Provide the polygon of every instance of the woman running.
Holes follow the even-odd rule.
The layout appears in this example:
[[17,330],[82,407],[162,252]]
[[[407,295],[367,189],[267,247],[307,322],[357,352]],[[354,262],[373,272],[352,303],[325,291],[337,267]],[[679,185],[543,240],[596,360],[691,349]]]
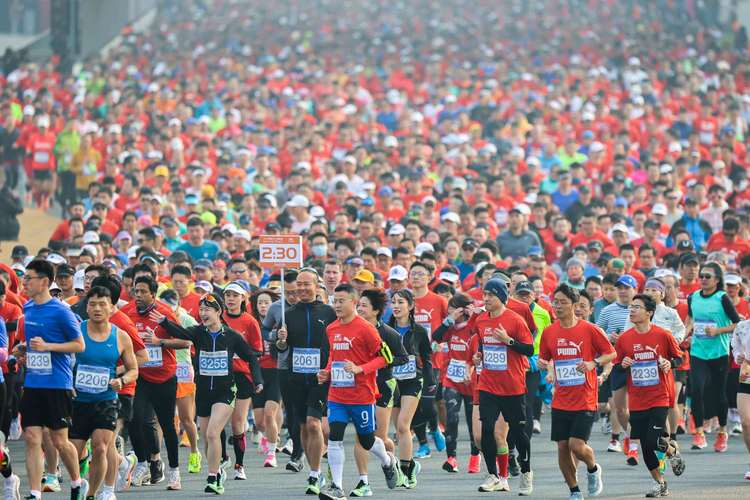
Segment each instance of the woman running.
[[408,362],[393,369],[393,376],[397,381],[400,398],[395,401],[393,412],[396,418],[400,460],[403,477],[400,485],[408,489],[415,488],[417,483],[416,477],[422,466],[414,461],[411,431],[412,420],[417,409],[423,388],[429,388],[435,385],[430,357],[431,353],[431,344],[426,330],[415,322],[414,317],[415,300],[411,291],[405,289],[394,293],[391,300],[393,313],[390,325],[401,335],[403,344],[408,356]]
[[198,371],[196,378],[197,393],[196,402],[199,426],[205,442],[209,471],[205,493],[224,494],[224,475],[220,469],[221,457],[220,434],[231,417],[236,393],[235,379],[232,360],[235,354],[245,361],[249,363],[256,382],[256,392],[262,391],[262,377],[256,355],[240,334],[224,325],[221,320],[224,307],[222,300],[215,292],[201,298],[199,305],[199,316],[202,324],[186,329],[166,319],[164,315],[154,310],[150,314],[151,320],[157,322],[173,337],[191,341],[195,347]]
[[[750,320],[744,320],[739,323],[734,330],[731,342],[734,360],[740,366],[739,375],[739,382],[737,392],[737,407],[741,421],[743,438],[748,452],[750,452]],[[745,474],[745,480],[750,480],[750,466]]]

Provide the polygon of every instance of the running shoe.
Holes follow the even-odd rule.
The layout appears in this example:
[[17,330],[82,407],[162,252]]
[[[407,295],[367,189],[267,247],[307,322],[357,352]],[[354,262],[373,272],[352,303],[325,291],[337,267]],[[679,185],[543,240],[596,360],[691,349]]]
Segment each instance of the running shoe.
[[4,479],[3,492],[3,500],[20,500],[20,479],[16,474],[11,474],[9,477]]
[[350,492],[350,496],[355,497],[369,497],[373,495],[370,485],[362,480],[360,480],[355,488]]
[[404,486],[408,489],[412,489],[416,488],[417,484],[417,476],[421,471],[421,465],[419,461],[415,461],[415,466],[411,474],[406,478]]
[[511,477],[515,477],[519,476],[520,472],[520,467],[519,467],[517,459],[515,455],[511,453],[508,460],[508,471]]
[[267,454],[266,455],[263,466],[267,468],[273,468],[277,467],[277,460],[275,452],[269,450]]
[[541,424],[539,420],[538,419],[534,419],[533,421],[532,430],[533,434],[540,434],[541,432]]
[[293,452],[293,443],[291,439],[287,439],[287,440],[284,445],[284,446],[276,450],[278,451],[285,454],[290,456]]
[[458,466],[457,462],[456,457],[448,457],[446,461],[442,464],[442,469],[450,473],[457,473],[458,471]]
[[325,480],[323,476],[320,476],[317,478],[314,477],[309,475],[305,494],[310,495],[320,495],[321,491],[325,485]]
[[481,454],[471,455],[467,467],[467,473],[473,474],[481,472],[480,471]]
[[607,449],[608,452],[612,452],[617,453],[624,451],[623,450],[621,443],[616,439],[612,438],[609,442]]
[[288,463],[286,464],[285,469],[289,471],[296,472],[300,472],[302,471],[304,467],[303,462],[301,457],[298,459],[290,459]]
[[202,457],[201,452],[198,451],[189,453],[188,468],[188,473],[193,474],[200,473],[202,465]]
[[[686,465],[684,460],[681,456],[679,452],[675,446],[675,452],[672,457],[669,458],[671,468],[674,475],[678,476],[682,475],[685,469]],[[676,443],[672,442],[676,445]]]
[[181,480],[179,468],[169,468],[167,472],[167,482],[168,480],[167,490],[176,491],[181,489]]
[[423,459],[430,458],[431,456],[431,452],[430,448],[428,444],[422,444],[414,454],[414,458],[419,459]]
[[521,474],[521,478],[519,486],[519,496],[530,496],[533,491],[533,471],[529,471]]
[[511,491],[507,477],[502,477],[501,475],[500,480],[500,487],[499,491]]
[[132,480],[133,474],[137,464],[137,456],[131,451],[122,459],[118,467],[118,475],[116,481],[116,491],[119,492],[129,490]]
[[390,459],[390,466],[383,466],[382,468],[388,488],[393,490],[398,485],[400,478],[400,473],[399,462],[393,454],[389,452],[388,455]]
[[676,432],[677,435],[681,435],[686,433],[686,428],[685,419],[681,418],[678,420]]
[[236,464],[234,468],[234,472],[233,479],[236,480],[245,480],[247,479],[244,468],[242,465]]
[[331,484],[319,492],[318,496],[320,500],[346,500],[347,496],[342,489],[334,484]]
[[655,481],[652,487],[646,494],[646,498],[651,498],[664,497],[669,495],[669,490],[668,490],[666,481],[660,482]]
[[146,485],[150,483],[150,474],[148,464],[145,462],[138,462],[132,475],[131,481],[131,485],[138,487]]
[[500,478],[493,474],[488,474],[485,480],[478,488],[478,492],[491,492],[504,491],[501,489],[502,485]]
[[77,500],[86,500],[89,490],[89,484],[86,479],[80,478],[81,483],[79,487],[71,489],[71,498]]
[[638,455],[639,457],[638,448],[636,447],[632,447],[628,452],[626,461],[628,465],[633,466],[637,466],[638,464]]
[[745,474],[745,480],[750,480],[750,467],[749,467]]
[[715,452],[720,453],[726,452],[728,448],[728,437],[726,432],[718,432],[715,439],[714,448]]
[[600,424],[600,430],[602,434],[607,435],[611,434],[612,430],[611,429],[611,424],[608,417],[606,416],[605,416],[600,419],[601,423]]
[[576,492],[571,492],[569,496],[568,500],[584,500],[584,496],[583,496],[582,492],[578,491]]
[[43,492],[60,492],[61,488],[59,480],[55,474],[45,474],[43,484]]
[[213,493],[217,495],[221,495],[224,494],[224,486],[221,471],[217,475],[208,477],[204,492],[209,493]]
[[157,484],[163,481],[165,476],[164,473],[164,463],[160,460],[156,460],[149,463],[150,475],[150,484],[153,485]]
[[446,443],[445,436],[439,428],[429,433],[431,436],[436,447],[437,451],[444,451],[446,447]]
[[742,433],[742,426],[740,422],[736,422],[732,424],[731,433],[734,435],[741,435]]
[[595,472],[591,473],[587,473],[587,478],[588,482],[587,487],[589,497],[590,496],[596,496],[600,495],[603,490],[602,469],[600,465],[596,463],[596,468]]
[[703,433],[698,433],[696,432],[693,436],[691,450],[701,450],[707,447],[707,444],[705,436]]
[[258,452],[261,454],[266,455],[268,452],[269,447],[269,443],[267,437],[264,435],[262,435],[258,443]]

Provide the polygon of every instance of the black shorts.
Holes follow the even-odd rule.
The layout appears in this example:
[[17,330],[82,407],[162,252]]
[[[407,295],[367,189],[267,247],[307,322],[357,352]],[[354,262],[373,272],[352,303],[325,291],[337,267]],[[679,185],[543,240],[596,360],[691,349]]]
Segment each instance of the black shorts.
[[95,430],[105,430],[114,431],[118,415],[119,399],[115,399],[88,403],[80,402],[73,402],[72,424],[69,434],[71,439],[85,440],[89,439]]
[[584,410],[574,411],[559,410],[553,408],[551,414],[551,440],[556,442],[561,441],[565,441],[571,438],[582,439],[585,443],[589,440],[593,424],[596,417],[596,412]]
[[495,422],[501,414],[506,422],[510,425],[517,423],[525,423],[526,419],[526,394],[510,396],[500,396],[484,391],[479,390],[479,411],[481,421]]
[[279,377],[279,370],[276,368],[261,368],[263,379],[263,391],[259,394],[254,394],[252,397],[252,403],[253,409],[259,409],[265,407],[266,402],[271,401],[278,403],[281,401],[281,395]]
[[629,419],[631,428],[630,439],[647,439],[650,431],[656,428],[665,429],[666,421],[669,408],[665,407],[655,407],[650,409],[641,411],[631,411]]
[[294,407],[294,412],[302,425],[308,417],[320,419],[327,414],[327,386],[319,385],[310,385],[290,379],[288,390],[289,401]]
[[236,397],[236,386],[232,386],[231,388],[223,388],[216,390],[212,390],[206,389],[202,390],[198,389],[196,393],[196,415],[199,417],[209,417],[211,414],[212,405],[219,403],[226,404],[233,407]]
[[118,418],[123,420],[125,425],[129,424],[132,420],[133,416],[133,402],[134,396],[129,395],[119,394],[118,397],[119,403]]
[[674,379],[675,383],[679,382],[683,384],[683,386],[687,384],[687,383],[689,372],[688,370],[673,370]]
[[21,422],[24,429],[28,427],[46,427],[53,430],[71,427],[73,391],[65,389],[24,388],[20,404]]
[[[598,403],[604,404],[608,402],[612,395],[611,383],[608,377],[602,384],[598,386],[598,400],[597,398]],[[601,369],[597,370],[597,374],[601,374]]]
[[613,367],[609,377],[612,392],[614,392],[625,387],[627,384],[627,371],[619,364],[613,365]]
[[393,408],[395,403],[395,398],[398,391],[396,381],[393,377],[385,380],[378,380],[377,383],[378,391],[380,395],[376,402],[376,406],[382,408]]
[[401,397],[410,396],[420,398],[422,394],[423,384],[423,380],[420,376],[416,378],[405,380],[397,380],[398,395],[394,399],[394,407],[400,408],[401,404],[400,401]]
[[750,394],[750,383],[744,383],[738,382],[737,387],[737,394]]
[[254,389],[254,385],[249,376],[243,373],[239,372],[234,372],[234,379],[236,387],[236,399],[241,400],[245,400],[251,398],[255,393]]
[[42,170],[33,170],[33,180],[38,181],[48,181],[52,179],[52,171],[44,169]]

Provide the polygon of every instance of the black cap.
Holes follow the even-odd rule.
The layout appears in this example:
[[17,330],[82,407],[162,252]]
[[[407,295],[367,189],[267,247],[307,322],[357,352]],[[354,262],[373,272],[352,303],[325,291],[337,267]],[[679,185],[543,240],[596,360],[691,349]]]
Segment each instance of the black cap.
[[72,276],[74,275],[76,271],[71,265],[67,264],[62,264],[62,265],[58,267],[57,271],[56,276]]
[[533,287],[530,281],[522,281],[515,285],[515,292],[518,293],[533,293]]
[[266,230],[269,231],[280,231],[282,230],[281,226],[277,223],[273,222],[270,223],[266,225]]
[[684,251],[693,250],[693,245],[691,241],[687,240],[681,240],[677,245],[677,249],[681,251]]
[[658,230],[660,228],[660,224],[657,221],[648,219],[650,220],[645,221],[644,226],[645,227]]
[[690,252],[692,253],[686,253],[681,256],[679,261],[680,265],[684,265],[690,263],[695,263],[699,264],[700,262],[699,258],[697,254]]
[[27,247],[23,245],[17,245],[13,247],[11,254],[11,258],[15,258],[13,259],[20,258],[18,259],[28,257],[29,253]]
[[601,241],[597,240],[592,240],[588,242],[587,247],[586,245],[587,250],[593,250],[595,249],[600,251],[603,250],[603,245]]
[[465,238],[462,243],[462,248],[470,248],[475,249],[479,248],[479,244],[478,243],[475,239],[471,238]]

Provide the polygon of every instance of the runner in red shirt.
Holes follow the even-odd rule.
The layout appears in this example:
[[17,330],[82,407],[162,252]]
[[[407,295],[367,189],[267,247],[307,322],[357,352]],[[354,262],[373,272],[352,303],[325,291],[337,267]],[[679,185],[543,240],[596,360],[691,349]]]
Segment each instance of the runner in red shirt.
[[48,208],[49,198],[54,191],[55,179],[55,160],[54,149],[56,141],[56,134],[50,130],[50,120],[48,116],[40,116],[37,121],[38,131],[30,137],[25,149],[29,157],[28,162],[32,183],[32,192],[35,202],[43,209]]
[[671,333],[650,323],[656,308],[656,302],[648,296],[640,294],[634,297],[630,307],[630,320],[635,326],[622,334],[616,344],[617,358],[622,367],[627,370],[627,384],[631,432],[631,439],[639,439],[642,446],[644,461],[655,483],[646,496],[651,497],[667,496],[669,494],[666,482],[659,466],[659,459],[656,452],[663,452],[670,460],[670,464],[675,475],[679,477],[684,471],[685,465],[680,455],[676,441],[670,439],[666,421],[669,409],[673,406],[675,397],[672,367],[681,361],[682,351]]
[[558,464],[572,495],[579,491],[576,472],[576,459],[586,463],[588,475],[588,496],[598,496],[603,488],[601,466],[596,463],[594,452],[587,443],[589,439],[597,408],[598,383],[596,369],[611,362],[617,356],[604,331],[589,322],[577,319],[574,309],[580,298],[578,291],[563,283],[554,293],[554,306],[558,320],[545,329],[540,345],[539,356],[539,368],[548,370],[548,379],[555,380],[555,390],[553,394],[551,438],[558,443]]
[[527,356],[533,355],[533,341],[530,330],[520,316],[506,308],[508,289],[502,279],[492,278],[485,284],[483,297],[486,310],[475,319],[475,330],[479,338],[479,348],[482,352],[483,368],[478,382],[480,419],[482,423],[481,447],[489,474],[484,483],[479,487],[479,491],[507,491],[509,486],[498,477],[496,460],[497,446],[494,435],[495,424],[501,414],[509,426],[509,434],[515,443],[522,475],[518,494],[525,496],[533,492],[533,473],[530,468],[530,441],[524,427],[526,418],[525,401],[525,373],[529,366]]
[[[375,402],[378,396],[376,378],[377,370],[386,366],[387,360],[381,349],[382,343],[380,336],[373,325],[356,314],[357,293],[350,284],[336,286],[333,303],[337,318],[326,330],[329,347],[328,365],[317,373],[318,382],[322,384],[331,381],[328,393],[328,418],[330,430],[328,445],[328,460],[332,470],[333,481],[318,495],[322,499],[336,500],[347,497],[341,489],[345,456],[343,441],[345,430],[350,419],[354,423],[359,443],[364,449],[372,452],[381,462],[389,490],[394,489],[399,482],[400,472],[396,457],[386,450],[383,440],[375,435]],[[386,356],[391,356],[389,351]]]

